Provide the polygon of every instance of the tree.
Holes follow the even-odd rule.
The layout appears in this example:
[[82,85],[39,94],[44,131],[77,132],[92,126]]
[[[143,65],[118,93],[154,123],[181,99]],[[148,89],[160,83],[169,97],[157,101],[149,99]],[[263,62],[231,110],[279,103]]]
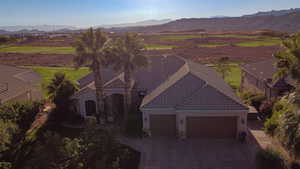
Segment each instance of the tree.
[[225,79],[225,78],[231,71],[230,65],[228,64],[229,60],[229,58],[227,57],[221,57],[218,61],[217,65],[216,63],[216,68],[217,72],[219,72],[222,76],[223,79]]
[[77,54],[74,59],[77,68],[81,66],[89,66],[92,71],[94,75],[96,92],[96,104],[97,109],[96,113],[97,123],[100,123],[104,109],[103,85],[103,79],[101,74],[101,70],[104,65],[106,65],[107,55],[107,51],[110,47],[110,41],[107,35],[99,29],[98,29],[94,31],[92,27],[86,32],[81,34],[80,38],[78,39],[74,45]]
[[68,112],[69,113],[72,102],[70,98],[76,91],[77,89],[75,85],[69,80],[66,78],[65,74],[61,73],[56,73],[53,78],[52,78],[50,83],[47,87],[47,90],[49,98],[55,103],[56,107],[55,114],[54,112],[54,117],[59,120],[66,120],[67,116]]
[[293,35],[292,35],[288,38],[283,40],[282,43],[283,49],[276,53],[275,56],[277,61],[276,62],[277,74],[276,72],[275,78],[281,78],[288,75],[291,75],[293,79],[295,79],[299,84],[300,80],[300,33],[297,34]]
[[294,105],[300,107],[300,33],[292,35],[291,36],[283,40],[282,43],[283,49],[278,52],[275,54],[276,60],[276,65],[277,71],[274,77],[275,79],[287,77],[285,76],[291,76],[294,81],[295,81],[295,85],[294,87],[296,88],[294,97],[293,102]]
[[111,57],[114,68],[122,72],[124,72],[124,79],[125,83],[124,88],[124,126],[127,127],[129,109],[131,106],[131,98],[132,100],[130,88],[132,87],[132,73],[138,69],[142,67],[146,67],[148,64],[148,59],[144,54],[143,56],[143,51],[145,48],[143,41],[139,38],[137,34],[132,34],[128,33],[123,36],[117,39],[116,39],[114,47],[114,55],[115,56]]

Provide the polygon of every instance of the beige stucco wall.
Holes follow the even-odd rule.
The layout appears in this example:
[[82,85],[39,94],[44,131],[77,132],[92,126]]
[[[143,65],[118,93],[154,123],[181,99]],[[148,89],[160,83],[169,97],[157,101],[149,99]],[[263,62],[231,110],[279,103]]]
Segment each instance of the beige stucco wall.
[[[73,98],[78,100],[79,105],[77,107],[79,111],[80,109],[80,114],[84,117],[86,117],[85,102],[89,100],[92,100],[96,102],[96,94],[95,90],[89,89],[87,89],[87,90],[81,93],[80,96]],[[104,90],[104,94],[105,96],[109,96],[115,94],[122,94],[124,93],[124,89],[122,88],[116,88],[114,89],[106,89]]]
[[232,117],[237,117],[237,137],[239,132],[247,132],[247,116],[248,112],[244,110],[238,111],[234,110],[224,111],[225,110],[219,111],[200,111],[202,110],[196,111],[186,111],[182,110],[166,109],[161,109],[157,110],[151,109],[144,109],[142,110],[143,114],[143,130],[149,134],[150,135],[151,135],[150,126],[150,115],[156,115],[160,114],[167,115],[176,115],[176,126],[179,139],[180,138],[186,138],[186,123],[187,117],[214,117],[218,116],[227,117],[225,116]]

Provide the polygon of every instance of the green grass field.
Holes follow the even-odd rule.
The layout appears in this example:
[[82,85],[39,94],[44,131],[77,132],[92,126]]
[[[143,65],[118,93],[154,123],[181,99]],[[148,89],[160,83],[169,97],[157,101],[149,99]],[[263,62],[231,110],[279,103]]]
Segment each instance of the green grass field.
[[146,49],[149,50],[166,50],[171,49],[176,47],[177,46],[166,45],[162,45],[150,44],[146,44]]
[[74,48],[70,47],[47,47],[29,46],[10,46],[12,47],[0,48],[0,52],[3,53],[33,53],[50,54],[73,54],[75,52]]
[[41,75],[41,80],[40,84],[43,90],[44,97],[45,96],[47,96],[46,86],[49,84],[55,73],[59,72],[62,73],[66,74],[67,78],[74,82],[75,82],[82,77],[90,72],[89,68],[81,68],[77,70],[73,68],[61,67],[41,67],[29,66],[25,66],[23,67],[28,68],[33,70],[37,72]]
[[258,41],[254,41],[239,43],[234,44],[241,47],[252,47],[267,46],[273,46],[278,45],[282,42],[281,41],[280,39],[272,38],[274,39],[270,39]]
[[[231,86],[233,86],[235,88],[239,88],[241,83],[241,70],[240,66],[236,65],[231,65],[231,72],[225,77],[225,81]],[[214,67],[213,65],[212,67]]]

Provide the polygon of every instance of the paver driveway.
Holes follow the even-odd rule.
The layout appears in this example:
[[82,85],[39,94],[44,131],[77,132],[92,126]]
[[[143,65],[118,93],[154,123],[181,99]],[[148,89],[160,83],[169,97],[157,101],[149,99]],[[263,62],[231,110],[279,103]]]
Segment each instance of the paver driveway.
[[255,154],[257,146],[251,143],[247,144],[241,144],[234,140],[217,140],[189,139],[182,141],[183,140],[160,138],[155,138],[135,139],[123,138],[122,141],[123,142],[130,145],[134,148],[142,152],[142,157],[140,167],[140,169],[255,169]]

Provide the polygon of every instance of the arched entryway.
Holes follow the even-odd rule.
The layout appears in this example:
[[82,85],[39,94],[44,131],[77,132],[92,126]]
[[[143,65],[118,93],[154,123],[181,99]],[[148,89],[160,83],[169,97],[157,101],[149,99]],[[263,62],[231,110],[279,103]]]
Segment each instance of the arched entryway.
[[123,117],[124,108],[123,107],[123,95],[121,94],[114,94],[107,96],[105,99],[105,112],[107,120],[111,122],[117,122],[115,123],[121,122],[121,121]]
[[85,104],[86,116],[91,116],[95,115],[96,111],[96,102],[93,100],[87,100],[86,102],[85,100]]

